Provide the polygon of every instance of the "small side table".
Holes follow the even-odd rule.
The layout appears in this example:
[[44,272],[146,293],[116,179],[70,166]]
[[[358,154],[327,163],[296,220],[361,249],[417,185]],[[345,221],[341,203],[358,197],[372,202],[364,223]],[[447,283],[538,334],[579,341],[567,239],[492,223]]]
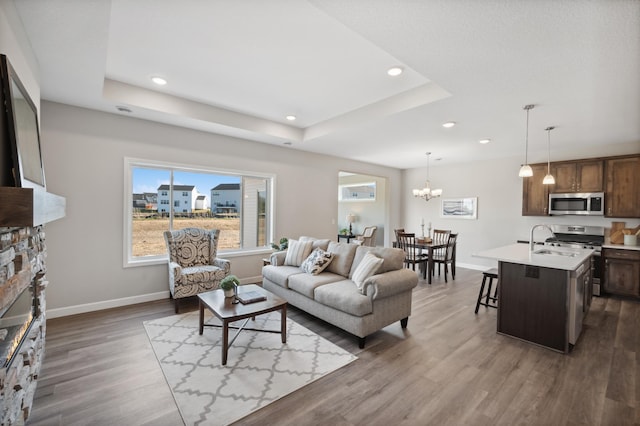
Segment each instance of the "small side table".
[[337,238],[339,243],[340,239],[341,239],[345,238],[347,243],[349,243],[351,239],[355,239],[356,236],[352,234],[338,234]]

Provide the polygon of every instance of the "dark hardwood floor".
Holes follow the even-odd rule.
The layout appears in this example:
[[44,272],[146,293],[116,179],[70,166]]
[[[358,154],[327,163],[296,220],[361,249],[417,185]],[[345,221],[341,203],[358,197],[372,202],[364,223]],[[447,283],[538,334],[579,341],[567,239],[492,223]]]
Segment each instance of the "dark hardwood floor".
[[[292,307],[289,311],[289,317],[359,357],[355,362],[281,399],[237,422],[244,425],[302,425],[315,424],[338,425],[490,425],[534,424],[539,425],[640,425],[640,302],[618,298],[594,298],[582,335],[573,351],[566,355],[496,334],[496,310],[482,307],[476,316],[474,310],[482,273],[458,268],[456,278],[445,285],[444,278],[436,276],[431,286],[421,279],[414,293],[412,313],[406,331],[396,323],[369,337],[365,349],[361,351],[354,337]],[[142,325],[143,321],[174,314],[172,301],[165,300],[48,321],[45,359],[28,425],[181,425],[182,421]],[[196,310],[196,301],[189,301],[182,310]]]

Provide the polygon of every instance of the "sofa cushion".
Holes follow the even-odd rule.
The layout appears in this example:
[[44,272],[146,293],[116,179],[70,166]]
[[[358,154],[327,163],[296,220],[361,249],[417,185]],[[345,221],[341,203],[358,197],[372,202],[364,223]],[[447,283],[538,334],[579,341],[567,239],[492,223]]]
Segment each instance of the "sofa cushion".
[[342,280],[340,281],[320,286],[315,289],[315,300],[320,303],[352,315],[360,317],[369,314],[373,312],[372,302],[371,298],[360,293],[357,288],[354,282],[350,280]]
[[394,270],[402,269],[404,265],[405,252],[401,249],[394,248],[359,246],[357,248],[354,258],[351,270],[353,274],[364,257],[367,253],[371,253],[378,257],[383,259],[383,263],[379,270],[375,272],[379,274]]
[[263,267],[262,272],[263,277],[276,284],[280,286],[285,288],[289,288],[289,278],[294,275],[298,274],[305,275],[298,267],[288,266],[278,266],[268,265]]
[[285,259],[284,265],[291,266],[300,266],[302,263],[309,255],[311,253],[312,241],[305,241],[289,240],[288,247]]
[[334,254],[334,258],[327,268],[327,271],[342,275],[344,277],[348,278],[350,273],[356,250],[359,246],[353,244],[334,242],[329,242],[328,251]]
[[323,272],[322,274],[316,275],[312,275],[304,273],[293,275],[290,276],[288,280],[288,288],[312,299],[314,298],[314,290],[318,287],[334,282],[344,280],[344,277],[339,275],[327,272]]
[[300,268],[304,272],[309,274],[316,275],[323,271],[330,263],[333,258],[333,254],[325,251],[319,248],[315,248],[312,252],[303,262]]
[[330,242],[330,239],[318,239],[313,237],[305,236],[300,236],[298,240],[301,241],[312,241],[312,249],[319,248],[326,251]]
[[364,281],[369,277],[375,274],[378,269],[380,268],[383,263],[383,259],[376,256],[370,252],[367,252],[362,260],[358,265],[356,269],[353,274],[352,279],[361,293],[364,293]]

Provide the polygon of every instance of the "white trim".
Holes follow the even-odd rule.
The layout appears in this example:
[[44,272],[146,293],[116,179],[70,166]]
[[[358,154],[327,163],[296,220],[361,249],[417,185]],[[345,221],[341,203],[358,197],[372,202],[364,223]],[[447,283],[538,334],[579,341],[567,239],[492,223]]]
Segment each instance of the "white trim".
[[490,267],[483,265],[470,264],[464,263],[456,262],[456,267],[461,267],[467,269],[469,269],[481,271],[485,271],[490,269],[493,267]]
[[48,319],[96,311],[118,307],[164,299],[168,299],[170,294],[168,290],[161,292],[134,296],[123,298],[91,303],[55,309],[47,309],[46,314]]
[[[165,299],[169,299],[170,293],[168,290],[160,292],[104,301],[72,306],[68,307],[53,309],[47,309],[46,313],[46,317],[50,319],[55,318],[103,310],[113,308],[148,302]],[[240,279],[240,285],[262,282],[262,275]]]

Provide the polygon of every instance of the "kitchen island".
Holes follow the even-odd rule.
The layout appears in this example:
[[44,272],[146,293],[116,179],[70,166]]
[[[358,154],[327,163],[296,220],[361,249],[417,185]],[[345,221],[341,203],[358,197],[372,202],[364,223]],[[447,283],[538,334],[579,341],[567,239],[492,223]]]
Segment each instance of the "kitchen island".
[[582,321],[589,307],[591,299],[591,273],[590,275],[592,249],[574,249],[542,246],[538,245],[531,250],[529,244],[513,244],[473,254],[477,257],[498,260],[499,280],[497,332],[562,352],[567,353],[576,342],[582,329]]

